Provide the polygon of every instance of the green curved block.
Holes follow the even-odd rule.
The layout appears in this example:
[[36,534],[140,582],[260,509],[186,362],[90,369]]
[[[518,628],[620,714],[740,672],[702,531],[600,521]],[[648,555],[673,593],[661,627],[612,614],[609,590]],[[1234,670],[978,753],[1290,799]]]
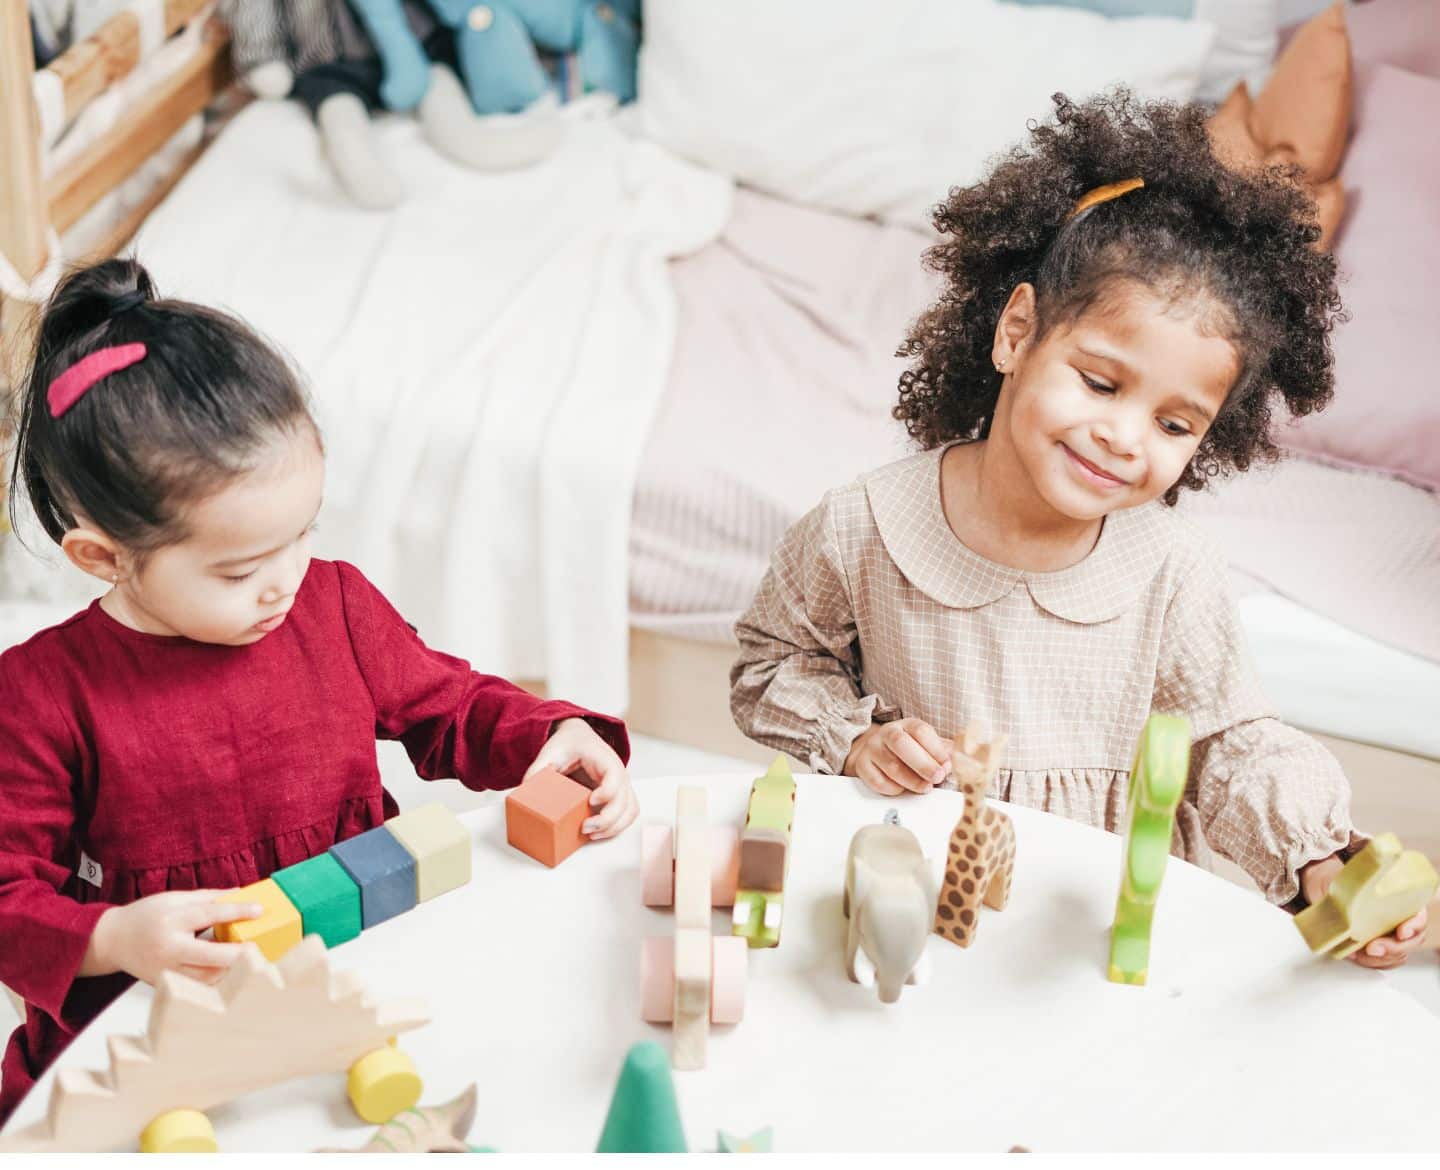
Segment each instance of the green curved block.
[[783,892],[788,863],[796,795],[796,785],[785,756],[777,756],[767,772],[753,783],[740,847],[741,853],[738,887],[734,904],[732,934],[743,938],[751,948],[778,946],[783,915]]
[[1371,941],[1390,932],[1424,908],[1440,884],[1440,878],[1427,858],[1416,850],[1404,850],[1397,836],[1387,832],[1374,838],[1348,862],[1334,880],[1325,899],[1297,914],[1294,921],[1312,952],[1325,953],[1336,959],[1348,957]]
[[1189,721],[1179,716],[1151,714],[1139,739],[1127,791],[1127,828],[1121,882],[1111,940],[1108,974],[1109,981],[1140,986],[1147,982],[1151,926],[1173,838],[1175,815],[1188,780],[1190,741]]
[[601,1153],[684,1153],[687,1148],[674,1090],[670,1058],[667,1052],[655,1042],[642,1042],[631,1047],[625,1058],[597,1149]]

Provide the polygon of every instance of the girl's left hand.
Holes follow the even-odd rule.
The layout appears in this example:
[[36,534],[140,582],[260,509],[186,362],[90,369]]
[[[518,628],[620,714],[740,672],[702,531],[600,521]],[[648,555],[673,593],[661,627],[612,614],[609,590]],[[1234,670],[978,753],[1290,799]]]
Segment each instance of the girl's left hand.
[[550,766],[591,787],[590,805],[596,812],[583,823],[582,832],[594,841],[613,837],[624,831],[638,816],[638,803],[624,764],[616,753],[584,719],[571,718],[560,721],[526,773],[524,779]]
[[[1418,914],[1400,924],[1392,933],[1373,940],[1348,957],[1351,961],[1363,967],[1375,969],[1389,969],[1403,965],[1410,954],[1423,946],[1428,920],[1428,909],[1422,909]],[[1337,854],[1304,866],[1300,874],[1302,890],[1308,902],[1313,905],[1325,897],[1331,884],[1345,864]]]

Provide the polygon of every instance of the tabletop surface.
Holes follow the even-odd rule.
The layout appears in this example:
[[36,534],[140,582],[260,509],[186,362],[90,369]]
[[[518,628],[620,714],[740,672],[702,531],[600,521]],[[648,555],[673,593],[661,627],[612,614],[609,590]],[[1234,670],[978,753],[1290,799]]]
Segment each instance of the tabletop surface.
[[[776,1150],[1008,1150],[1421,1149],[1431,1149],[1440,1021],[1377,973],[1310,956],[1290,918],[1255,895],[1172,858],[1156,917],[1148,987],[1111,985],[1104,971],[1120,868],[1121,838],[1021,807],[1006,806],[1017,832],[1017,870],[1009,909],[983,912],[976,941],[968,951],[931,937],[932,979],[889,1006],[844,975],[841,899],[851,835],[895,807],[924,847],[937,879],[962,798],[948,791],[902,800],[877,798],[844,778],[800,776],[781,946],[750,952],[745,1020],[712,1030],[706,1069],[674,1074],[690,1149],[714,1149],[717,1129],[741,1136],[773,1125]],[[642,936],[673,934],[673,914],[641,906],[638,825],[616,841],[587,846],[551,871],[507,846],[499,802],[463,817],[473,836],[472,882],[367,932],[331,953],[334,967],[359,973],[379,998],[424,996],[433,1022],[400,1039],[426,1081],[423,1103],[445,1102],[474,1081],[480,1100],[470,1142],[516,1152],[594,1150],[626,1048],[646,1038],[670,1047],[670,1029],[640,1020],[638,975]],[[374,1130],[350,1113],[340,1073],[277,1085],[208,1111],[223,1150],[290,1150],[361,1144]],[[639,781],[643,819],[670,821],[680,783],[704,787],[712,821],[741,825],[753,775]],[[59,1066],[104,1068],[107,1035],[143,1032],[152,991],[137,985],[73,1043]],[[11,1118],[11,1131],[43,1117],[53,1069]],[[715,911],[715,932],[728,932],[728,911]]]

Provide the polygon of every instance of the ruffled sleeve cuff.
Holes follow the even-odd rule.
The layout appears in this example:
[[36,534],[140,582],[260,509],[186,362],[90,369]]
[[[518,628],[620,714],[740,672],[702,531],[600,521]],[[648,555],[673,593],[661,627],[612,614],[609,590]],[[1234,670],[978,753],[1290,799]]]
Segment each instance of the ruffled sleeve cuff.
[[833,704],[815,722],[811,744],[806,757],[809,766],[818,774],[843,775],[844,765],[855,740],[875,722],[888,722],[900,716],[899,710],[884,703],[880,696],[872,694],[845,702]]

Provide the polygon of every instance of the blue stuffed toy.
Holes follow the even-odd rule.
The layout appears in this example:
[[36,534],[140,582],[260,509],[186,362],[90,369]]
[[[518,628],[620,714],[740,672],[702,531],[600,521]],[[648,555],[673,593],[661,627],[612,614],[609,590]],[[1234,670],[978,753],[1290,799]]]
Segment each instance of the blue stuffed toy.
[[[427,0],[440,23],[453,30],[460,73],[474,109],[481,114],[520,113],[548,93],[553,93],[562,101],[579,93],[608,92],[622,103],[635,98],[641,0]],[[384,71],[380,99],[391,110],[409,110],[419,104],[428,89],[430,64],[423,46],[405,19],[401,0],[350,0],[378,49]],[[555,73],[547,68],[542,53],[559,60]]]

